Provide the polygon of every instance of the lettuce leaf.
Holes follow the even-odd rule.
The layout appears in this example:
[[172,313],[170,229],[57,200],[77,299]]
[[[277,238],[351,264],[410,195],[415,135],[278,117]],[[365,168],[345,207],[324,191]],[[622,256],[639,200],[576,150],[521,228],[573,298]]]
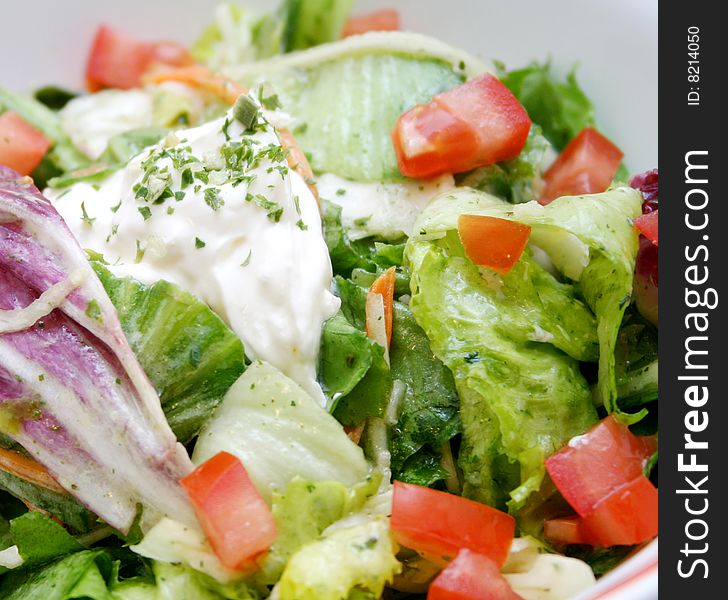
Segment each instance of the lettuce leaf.
[[[228,70],[227,74],[247,86],[263,80],[270,83],[276,91],[284,110],[297,118],[292,131],[308,157],[314,172],[331,173],[353,181],[402,181],[391,141],[391,130],[401,113],[419,103],[428,102],[434,95],[462,83],[464,76],[481,72],[485,68],[478,59],[424,36],[401,32],[376,32],[363,36],[356,36],[301,52],[293,53]],[[300,2],[301,6],[316,6],[324,2]]]
[[[434,457],[440,457],[442,446],[460,432],[459,402],[452,375],[445,365],[434,355],[425,332],[418,324],[409,308],[404,303],[394,301],[392,337],[390,348],[390,370],[361,381],[355,389],[359,394],[356,398],[346,397],[339,401],[358,405],[369,412],[363,416],[381,417],[390,400],[391,386],[383,387],[382,380],[397,381],[404,385],[404,392],[394,411],[389,443],[394,477],[414,482],[427,480],[431,484],[445,477],[444,471],[436,467]],[[335,280],[342,302],[342,310],[353,326],[361,331],[365,331],[365,311],[366,289],[340,277]],[[412,457],[422,450],[423,454],[417,458]]]
[[130,278],[117,278],[101,264],[93,263],[94,268],[116,309],[124,332],[138,360],[158,392],[167,420],[178,439],[184,443],[189,442],[199,431],[245,368],[245,360],[242,342],[208,306],[169,282],[160,281],[152,285],[144,285]]
[[[595,326],[591,314],[552,277],[542,272],[535,281],[527,272],[538,272],[539,268],[527,256],[520,261],[520,268],[495,282],[485,280],[476,266],[462,256],[449,256],[444,249],[431,242],[418,242],[409,254],[420,254],[413,268],[413,294],[410,306],[419,323],[427,333],[434,352],[452,371],[459,394],[463,436],[459,462],[465,477],[464,491],[466,495],[495,506],[502,506],[510,494],[512,508],[518,508],[531,491],[538,488],[544,474],[543,460],[572,437],[583,432],[597,420],[589,389],[575,360],[551,344],[562,339],[567,350],[571,347],[561,329],[562,318],[582,313],[586,330]],[[549,307],[541,303],[542,289],[553,298]],[[537,343],[534,332],[543,340]]]
[[18,548],[19,553],[23,561],[23,567],[31,567],[48,562],[57,557],[84,550],[83,546],[60,525],[49,517],[38,512],[29,512],[10,521],[9,532],[13,542]]
[[515,159],[479,168],[460,178],[457,183],[497,196],[515,204],[527,202],[535,199],[540,195],[540,191],[543,184],[542,176],[543,170],[542,166],[546,160],[553,152],[552,146],[543,135],[539,126],[535,125],[531,127],[524,149],[519,156]]
[[283,41],[283,47],[286,52],[304,49],[321,44],[334,41],[340,38],[342,30],[354,4],[354,0],[285,0],[281,8],[285,26]]
[[506,71],[504,65],[499,64],[499,77],[526,109],[532,120],[542,128],[544,136],[555,146],[557,150],[561,150],[585,127],[594,125],[594,108],[592,103],[577,83],[575,70],[571,71],[563,82],[558,80],[552,72],[550,62],[540,64],[535,62],[522,69]]
[[255,361],[229,390],[215,415],[204,427],[194,449],[193,460],[197,465],[223,449],[239,457],[262,496],[270,501],[274,491],[282,492],[296,476],[311,481],[339,481],[349,487],[366,479],[370,469],[360,448],[349,439],[338,422],[293,381],[268,364]]
[[384,588],[400,570],[401,566],[395,557],[397,546],[392,540],[387,519],[383,517],[374,517],[352,527],[341,528],[325,535],[320,540],[307,544],[291,557],[276,588],[281,600],[339,600],[347,597],[355,589],[370,592],[375,598],[380,597]]

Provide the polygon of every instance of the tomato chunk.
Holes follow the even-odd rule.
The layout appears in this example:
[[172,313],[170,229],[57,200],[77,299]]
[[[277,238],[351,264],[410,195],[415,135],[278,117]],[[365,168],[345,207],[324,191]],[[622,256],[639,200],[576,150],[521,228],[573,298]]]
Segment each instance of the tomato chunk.
[[391,527],[398,542],[402,545],[422,553],[435,563],[443,565],[456,556],[459,550],[466,548],[490,558],[499,567],[505,563],[514,534],[515,522],[512,516],[480,503],[447,493],[416,485],[395,481],[391,522]]
[[592,513],[582,518],[580,530],[587,544],[598,546],[631,545],[642,543],[655,537],[658,532],[658,490],[644,475],[640,475],[614,491],[596,505]]
[[613,491],[642,474],[646,462],[656,449],[655,437],[636,436],[629,431],[628,427],[618,422],[612,415],[604,419],[585,434],[572,439],[567,446],[550,456],[546,461],[546,467],[550,476],[561,493],[580,516],[590,515],[597,503]]
[[29,175],[38,165],[52,144],[44,135],[29,124],[16,113],[8,110],[0,115],[0,163],[13,169],[22,175]]
[[598,193],[606,190],[614,178],[623,157],[622,151],[609,140],[593,128],[585,128],[570,142],[544,175],[545,187],[538,201],[544,206],[560,196]]
[[400,17],[398,11],[391,9],[383,9],[365,14],[352,16],[345,23],[342,33],[342,37],[347,37],[366,33],[372,31],[396,31],[400,29]]
[[463,214],[458,219],[458,233],[467,257],[475,264],[489,268],[503,275],[507,274],[519,259],[530,237],[531,227],[515,221],[489,216]]
[[644,236],[657,246],[658,244],[658,210],[653,210],[655,211],[642,215],[634,220],[634,224]]
[[427,596],[428,600],[522,600],[522,597],[514,592],[505,578],[501,575],[498,565],[489,557],[464,549],[459,552],[457,556],[435,579],[430,585]]
[[174,66],[184,66],[192,63],[191,56],[183,46],[173,42],[163,42],[153,43],[140,41],[103,24],[97,30],[87,62],[86,73],[87,88],[92,92],[105,88],[115,88],[128,89],[141,85],[141,76],[153,64],[158,63]]
[[525,110],[505,85],[492,75],[484,74],[452,89],[435,96],[430,104],[416,106],[399,117],[392,134],[393,142],[401,173],[406,176],[420,178],[429,178],[445,173],[457,173],[517,157],[524,147],[531,125],[531,121]]
[[277,533],[275,522],[269,508],[254,486],[240,460],[228,452],[219,452],[180,481],[187,493],[200,523],[215,553],[226,567],[238,570],[244,568],[261,553],[267,550],[276,538]]

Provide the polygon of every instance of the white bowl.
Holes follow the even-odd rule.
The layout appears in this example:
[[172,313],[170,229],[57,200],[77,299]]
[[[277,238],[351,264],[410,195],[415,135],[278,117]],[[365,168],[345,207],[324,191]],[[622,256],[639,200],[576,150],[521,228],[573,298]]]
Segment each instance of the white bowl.
[[[596,105],[599,128],[625,151],[625,163],[633,173],[657,166],[657,0],[611,0],[593,3],[582,0],[405,0],[368,0],[359,2],[360,12],[383,7],[397,7],[403,18],[404,28],[433,35],[488,59],[499,59],[512,68],[551,57],[556,71],[563,74],[578,63],[578,80]],[[191,42],[209,20],[217,0],[127,0],[120,2],[97,0],[17,0],[4,6],[3,35],[0,41],[0,84],[22,91],[50,83],[81,88],[85,58],[96,26],[105,21],[142,38]],[[607,576],[578,600],[652,600],[657,598],[657,573],[651,566],[658,560],[656,540]],[[244,5],[269,7],[275,3],[264,0],[237,0]]]

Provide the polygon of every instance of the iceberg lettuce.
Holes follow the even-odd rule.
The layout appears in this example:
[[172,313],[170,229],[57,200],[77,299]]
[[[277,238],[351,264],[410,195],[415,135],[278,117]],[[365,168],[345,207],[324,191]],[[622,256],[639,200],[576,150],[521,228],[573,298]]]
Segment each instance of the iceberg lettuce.
[[215,415],[201,431],[193,453],[193,460],[197,465],[223,450],[228,451],[240,459],[263,497],[270,502],[274,491],[283,492],[294,478],[299,477],[312,482],[327,481],[338,481],[349,487],[368,479],[369,467],[361,449],[349,439],[340,424],[298,385],[275,368],[265,363],[255,361],[229,390]]

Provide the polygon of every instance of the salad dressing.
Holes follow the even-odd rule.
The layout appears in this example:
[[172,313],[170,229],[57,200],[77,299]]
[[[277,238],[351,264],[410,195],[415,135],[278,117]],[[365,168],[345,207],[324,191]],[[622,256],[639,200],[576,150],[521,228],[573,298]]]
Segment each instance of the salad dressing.
[[[66,190],[45,191],[84,248],[100,253],[115,275],[132,277],[146,284],[166,279],[204,300],[242,338],[248,357],[265,360],[279,368],[323,403],[323,395],[316,381],[316,367],[322,324],[337,312],[340,302],[330,291],[332,272],[316,201],[301,176],[287,167],[277,137],[270,126],[242,138],[243,126],[227,116],[193,129],[177,131],[158,145],[144,151],[99,186],[81,182]],[[271,149],[233,182],[226,179],[221,151],[229,135],[232,143],[247,137],[255,150]],[[160,180],[179,195],[148,201],[139,193],[143,182],[149,198],[159,189]],[[186,165],[179,165],[191,156],[203,163],[193,175],[182,175]],[[164,151],[184,158],[176,164]],[[185,185],[182,178],[194,180]]]

